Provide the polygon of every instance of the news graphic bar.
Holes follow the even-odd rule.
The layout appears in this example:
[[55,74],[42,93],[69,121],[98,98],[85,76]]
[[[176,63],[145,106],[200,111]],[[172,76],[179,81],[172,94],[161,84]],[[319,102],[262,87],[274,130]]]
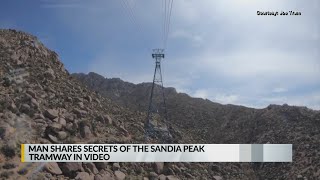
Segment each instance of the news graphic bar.
[[21,144],[21,162],[292,162],[292,144]]

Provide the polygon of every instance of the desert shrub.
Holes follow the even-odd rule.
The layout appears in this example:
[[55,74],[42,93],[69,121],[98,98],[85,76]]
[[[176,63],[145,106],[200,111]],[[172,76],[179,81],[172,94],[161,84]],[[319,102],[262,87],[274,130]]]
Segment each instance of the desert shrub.
[[0,127],[0,138],[3,139],[4,139],[6,129],[5,131],[5,128],[1,127]]
[[85,126],[90,126],[90,124],[88,120],[81,120],[79,123],[79,127],[82,128]]
[[7,163],[7,162],[3,165],[3,169],[12,169],[16,167],[16,165],[12,163]]
[[9,177],[14,173],[11,171],[7,172],[9,171],[5,171],[1,173],[0,176],[0,177],[5,179],[9,179]]
[[92,132],[96,132],[97,128],[97,122],[94,120],[91,121]]
[[7,145],[6,145],[2,147],[1,150],[2,154],[3,154],[7,157],[9,158],[13,158],[16,154],[14,148],[11,147]]
[[20,169],[17,173],[21,175],[24,175],[28,173],[28,170],[25,168],[21,168],[23,169]]

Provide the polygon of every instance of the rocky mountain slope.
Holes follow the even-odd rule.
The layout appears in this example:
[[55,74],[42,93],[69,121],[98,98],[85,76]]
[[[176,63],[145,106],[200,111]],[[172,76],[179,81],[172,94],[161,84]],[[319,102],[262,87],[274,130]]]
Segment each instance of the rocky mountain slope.
[[[25,143],[145,143],[143,137],[144,133],[143,124],[145,117],[145,112],[134,111],[116,104],[109,98],[104,97],[82,85],[79,81],[73,78],[63,66],[56,53],[48,49],[32,35],[14,30],[0,30],[0,179],[92,179],[96,180],[105,179],[109,180],[140,179],[160,180],[193,179],[236,179],[240,177],[244,179],[251,179],[255,176],[248,165],[212,164],[192,163],[61,163],[20,163],[20,144]],[[153,142],[159,142],[155,138]]]
[[[297,107],[285,105],[271,105],[263,109],[256,109],[239,106],[229,105],[223,105],[198,98],[192,98],[186,94],[182,93],[178,93],[172,88],[165,88],[165,93],[167,97],[167,101],[169,121],[170,125],[177,131],[173,133],[180,142],[189,143],[275,143],[288,143],[293,144],[294,163],[263,163],[265,164],[254,163],[249,165],[258,179],[315,179],[320,178],[320,112],[303,107]],[[90,89],[102,95],[111,99],[116,103],[122,106],[138,111],[146,112],[151,87],[151,83],[133,84],[115,78],[109,79],[95,73],[84,74],[80,73],[71,75],[78,79]]]
[[[87,84],[87,87],[71,76],[60,61],[56,53],[48,49],[32,35],[23,32],[12,30],[0,30],[0,179],[92,179],[96,180],[105,179],[148,179],[152,180],[159,179],[163,180],[190,179],[318,179],[320,175],[319,146],[319,125],[320,117],[319,112],[305,108],[285,106],[270,106],[265,109],[259,110],[230,105],[224,106],[204,100],[191,98],[185,94],[177,94],[173,88],[167,89],[169,115],[176,141],[183,143],[294,143],[294,163],[106,163],[20,163],[20,143],[142,143],[144,134],[143,123],[145,119],[145,102],[148,96],[149,87],[148,83],[136,85],[113,79],[114,84],[106,84],[107,79],[100,77],[99,84]],[[87,79],[89,83],[97,82]],[[109,90],[100,87],[110,88]]]

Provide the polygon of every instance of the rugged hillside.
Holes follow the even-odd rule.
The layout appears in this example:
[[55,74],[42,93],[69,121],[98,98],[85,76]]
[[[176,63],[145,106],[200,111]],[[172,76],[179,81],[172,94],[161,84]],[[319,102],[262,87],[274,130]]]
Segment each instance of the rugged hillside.
[[[294,163],[268,164],[251,164],[256,176],[262,179],[276,179],[280,178],[291,179],[301,178],[305,177],[309,179],[320,178],[320,146],[320,112],[303,107],[296,107],[285,105],[271,105],[263,109],[254,109],[240,106],[216,104],[210,101],[197,98],[192,98],[185,94],[176,92],[173,88],[165,88],[167,99],[169,122],[176,131],[175,135],[180,138],[180,142],[197,143],[293,143],[294,153]],[[119,79],[109,79],[95,73],[83,74],[72,74],[89,88],[110,99],[122,106],[139,111],[146,112],[151,87],[151,83],[134,84],[123,81]]]
[[313,111],[306,108],[274,105],[262,110],[251,109],[232,105],[224,106],[206,100],[190,98],[187,94],[177,94],[173,88],[167,88],[169,117],[173,128],[173,133],[177,141],[183,143],[289,143],[294,143],[294,163],[288,163],[148,163],[20,163],[20,143],[142,143],[143,139],[146,102],[148,98],[150,84],[146,83],[137,85],[121,81],[117,79],[109,80],[92,73],[95,77],[93,81],[90,75],[79,75],[88,88],[74,78],[65,70],[56,53],[44,47],[33,35],[13,30],[0,30],[0,179],[118,179],[214,179],[318,179],[320,175],[319,128],[320,115],[318,111]]
[[12,30],[0,30],[0,163],[0,179],[93,179],[97,180],[104,179],[166,179],[170,180],[181,179],[219,179],[223,178],[230,179],[251,179],[255,176],[248,164],[239,165],[223,164],[177,163],[44,163],[20,163],[20,143],[142,143],[144,131],[143,124],[146,114],[136,111],[132,111],[115,104],[110,100],[88,89],[76,80],[65,70],[56,53],[48,49],[33,36],[23,32]]

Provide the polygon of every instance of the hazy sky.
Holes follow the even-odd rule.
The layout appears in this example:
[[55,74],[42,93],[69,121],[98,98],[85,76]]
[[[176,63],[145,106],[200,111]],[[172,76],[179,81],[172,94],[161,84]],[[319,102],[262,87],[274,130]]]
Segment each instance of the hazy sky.
[[[201,97],[225,104],[231,103],[260,108],[265,107],[269,104],[284,104],[305,106],[320,110],[320,0],[255,0],[174,0],[172,12],[171,24],[165,58],[162,65],[163,69],[165,86],[175,87],[179,92],[185,92],[195,97]],[[93,71],[108,77],[119,77],[126,81],[137,83],[152,81],[154,62],[151,56],[152,49],[161,47],[163,9],[162,0],[31,0],[25,1],[3,0],[0,7],[0,28],[13,28],[29,32],[37,36],[44,44],[58,53],[62,61],[70,72],[88,72]],[[302,16],[257,16],[257,11],[291,11],[301,11]],[[128,1],[133,9],[134,21],[131,20],[124,3]]]

